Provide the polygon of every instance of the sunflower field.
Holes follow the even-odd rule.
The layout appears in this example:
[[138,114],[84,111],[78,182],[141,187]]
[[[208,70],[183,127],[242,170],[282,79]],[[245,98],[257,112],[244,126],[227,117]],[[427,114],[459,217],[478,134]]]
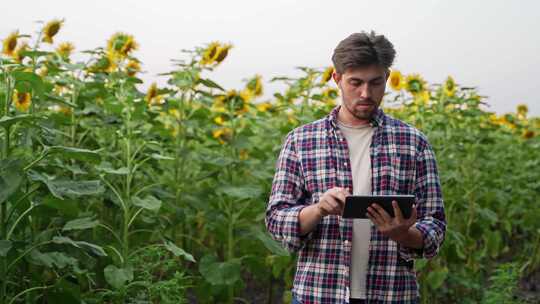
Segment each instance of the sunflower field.
[[[300,77],[276,77],[268,81],[281,83],[285,89],[264,100],[262,75],[254,75],[240,88],[224,88],[211,79],[212,72],[226,59],[233,46],[218,41],[182,52],[171,68],[159,76],[166,78],[166,86],[144,85],[140,77],[142,64],[135,55],[139,46],[133,36],[122,32],[112,35],[103,46],[80,52],[84,60],[73,60],[74,44],[58,41],[64,20],[51,20],[33,35],[15,32],[3,38],[0,77],[0,304],[31,303],[290,303],[290,293],[296,260],[265,232],[264,217],[276,161],[284,136],[293,128],[326,115],[338,103],[339,91],[329,82],[332,68],[300,68]],[[540,118],[528,116],[527,105],[520,105],[514,113],[499,115],[486,110],[487,99],[474,88],[460,85],[450,76],[443,84],[429,84],[418,74],[405,75],[393,70],[383,105],[386,113],[410,123],[426,133],[437,155],[448,221],[446,240],[437,259],[416,262],[423,303],[538,303],[540,280]]]

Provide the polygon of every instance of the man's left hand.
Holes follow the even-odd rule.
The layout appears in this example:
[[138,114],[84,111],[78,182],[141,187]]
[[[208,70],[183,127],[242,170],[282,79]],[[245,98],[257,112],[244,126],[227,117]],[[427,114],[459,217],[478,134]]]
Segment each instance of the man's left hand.
[[393,201],[392,204],[395,216],[391,217],[382,207],[375,203],[368,207],[368,211],[367,216],[377,227],[382,234],[397,242],[400,242],[406,238],[410,227],[415,224],[417,217],[416,205],[413,205],[411,216],[407,219],[405,219],[396,201]]

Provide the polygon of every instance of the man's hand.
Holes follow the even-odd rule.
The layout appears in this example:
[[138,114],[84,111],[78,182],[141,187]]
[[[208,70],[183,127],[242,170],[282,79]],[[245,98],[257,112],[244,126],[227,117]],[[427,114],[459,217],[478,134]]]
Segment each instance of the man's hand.
[[300,230],[301,235],[304,235],[312,231],[317,225],[323,217],[331,214],[342,215],[345,202],[345,198],[350,194],[345,188],[334,187],[323,194],[320,198],[318,203],[303,208],[299,214]]
[[377,204],[373,204],[369,207],[367,216],[377,227],[382,234],[397,242],[401,243],[406,246],[416,248],[422,248],[422,237],[418,230],[414,227],[410,228],[416,223],[417,217],[416,205],[413,205],[411,216],[407,219],[405,219],[396,201],[393,201],[392,204],[395,217],[391,217],[382,207]]
[[334,187],[326,191],[321,197],[319,201],[316,205],[322,218],[328,215],[342,215],[345,203],[346,197],[350,195],[347,189],[338,187]]

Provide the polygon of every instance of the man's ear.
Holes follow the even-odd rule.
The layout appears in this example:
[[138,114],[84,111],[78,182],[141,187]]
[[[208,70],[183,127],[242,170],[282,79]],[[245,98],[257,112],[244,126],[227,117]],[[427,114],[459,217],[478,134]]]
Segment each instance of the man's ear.
[[332,72],[332,77],[336,84],[339,85],[340,82],[342,78],[342,74],[339,73],[334,70],[333,74]]

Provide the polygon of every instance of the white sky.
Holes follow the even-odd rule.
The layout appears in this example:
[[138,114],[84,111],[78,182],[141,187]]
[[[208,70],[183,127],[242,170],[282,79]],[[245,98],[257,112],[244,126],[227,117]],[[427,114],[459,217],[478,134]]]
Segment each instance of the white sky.
[[[210,76],[225,88],[240,88],[243,84],[242,80],[260,73],[266,81],[275,76],[296,75],[295,66],[323,67],[331,64],[330,56],[338,42],[353,32],[372,30],[387,36],[396,48],[397,55],[394,67],[405,73],[419,73],[430,83],[441,83],[450,74],[459,84],[478,87],[480,94],[489,96],[490,109],[499,113],[514,111],[517,104],[526,102],[532,115],[540,115],[539,79],[540,67],[540,1],[531,0],[509,1],[500,0],[454,1],[430,0],[388,1],[366,1],[272,0],[250,1],[228,0],[168,1],[164,0],[144,1],[113,0],[81,1],[53,0],[45,1],[32,0],[23,2],[3,1],[2,6],[3,15],[0,24],[0,38],[5,38],[11,31],[18,29],[23,33],[32,33],[40,28],[34,21],[65,17],[66,24],[56,38],[56,42],[72,41],[79,51],[105,45],[107,39],[118,30],[133,34],[141,46],[136,55],[143,63],[145,81],[162,83],[166,80],[155,75],[173,69],[169,59],[181,58],[180,50],[193,48],[215,40],[234,43],[234,47],[228,59]],[[267,95],[282,88],[274,84],[265,86]]]

